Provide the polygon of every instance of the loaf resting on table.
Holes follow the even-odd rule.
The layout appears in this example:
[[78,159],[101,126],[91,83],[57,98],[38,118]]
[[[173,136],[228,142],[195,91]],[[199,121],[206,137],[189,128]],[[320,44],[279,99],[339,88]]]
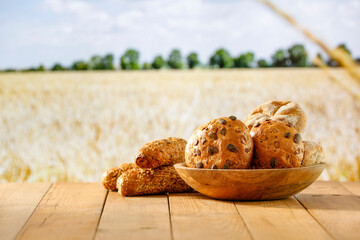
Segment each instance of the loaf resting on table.
[[157,194],[169,192],[169,193],[178,192],[185,192],[190,191],[193,189],[185,183],[177,173],[173,166],[164,166],[159,168],[153,169],[143,169],[137,168],[129,170],[124,173],[118,178],[117,182],[117,186],[119,193],[123,196],[133,196],[142,195]]
[[150,142],[141,147],[135,156],[135,163],[124,163],[117,167],[108,170],[103,174],[102,182],[105,188],[113,191],[118,190],[119,193],[124,196],[130,196],[154,194],[158,194],[168,192],[184,192],[192,190],[180,177],[172,165],[176,163],[185,162],[185,154],[186,140],[174,137],[166,138]]
[[116,167],[108,169],[103,175],[102,179],[102,183],[106,190],[107,189],[112,191],[116,191],[117,190],[116,185],[117,179],[125,172],[130,169],[137,168],[137,166],[133,163],[123,163],[118,167]]

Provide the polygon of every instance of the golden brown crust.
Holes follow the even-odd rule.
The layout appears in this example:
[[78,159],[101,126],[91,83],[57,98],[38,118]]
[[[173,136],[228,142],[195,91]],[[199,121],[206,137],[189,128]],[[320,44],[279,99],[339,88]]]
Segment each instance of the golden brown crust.
[[292,101],[272,101],[259,105],[244,121],[250,131],[255,125],[258,125],[265,121],[270,120],[277,121],[281,121],[292,124],[300,133],[304,132],[307,120],[305,113],[297,103]]
[[159,168],[153,169],[143,169],[139,168],[130,170],[126,172],[119,177],[117,181],[117,185],[118,191],[122,196],[133,196],[154,194],[178,192],[185,192],[190,191],[193,189],[185,183],[177,173],[173,166],[164,166]]
[[143,168],[155,168],[168,165],[172,165],[176,163],[185,162],[184,155],[186,143],[186,140],[181,138],[171,137],[166,139],[157,140],[147,143],[141,147],[135,156],[135,162],[138,167]]
[[218,168],[227,169],[245,169],[250,167],[253,150],[253,142],[248,129],[241,121],[232,116],[230,117],[224,117],[213,120],[199,127],[192,135],[186,147],[185,154],[186,166],[194,168],[201,168],[214,169]]
[[321,145],[317,143],[309,141],[303,141],[304,145],[304,160],[303,158],[302,166],[310,166],[318,164],[323,161],[324,157],[325,156],[324,151]]
[[288,123],[277,121],[265,121],[259,126],[252,129],[254,145],[253,167],[258,168],[285,168],[300,167],[304,154],[304,146],[298,131]]
[[126,171],[137,167],[136,166],[134,163],[123,163],[118,167],[116,167],[108,169],[103,175],[102,179],[102,183],[106,190],[107,189],[113,191],[117,190],[116,185],[116,184],[118,177]]

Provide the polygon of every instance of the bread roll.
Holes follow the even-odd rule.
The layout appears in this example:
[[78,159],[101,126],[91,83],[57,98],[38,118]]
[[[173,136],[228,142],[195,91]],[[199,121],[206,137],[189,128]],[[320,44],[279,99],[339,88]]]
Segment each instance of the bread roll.
[[253,167],[258,168],[287,168],[300,167],[304,156],[304,146],[299,133],[293,126],[287,123],[278,121],[265,121],[260,126],[256,126],[252,129],[254,145]]
[[169,192],[185,192],[190,191],[193,189],[185,183],[177,173],[173,166],[164,166],[159,168],[153,169],[143,169],[139,168],[130,170],[124,173],[118,178],[117,183],[118,192],[123,196],[133,196],[142,195],[157,194]]
[[303,158],[302,166],[310,166],[318,164],[323,161],[324,157],[325,156],[324,151],[321,145],[314,142],[308,141],[303,141],[304,145],[304,160]]
[[253,142],[248,129],[245,124],[238,120],[233,116],[228,117],[224,117],[213,120],[199,127],[192,135],[186,147],[185,154],[186,166],[194,168],[221,169],[245,169],[250,167],[253,150]]
[[184,156],[185,152],[186,140],[181,138],[171,137],[166,139],[157,140],[147,143],[141,147],[135,156],[135,162],[138,167],[143,168],[155,168],[168,165],[172,165],[176,163],[184,162],[185,158]]
[[116,185],[116,184],[118,177],[126,171],[130,169],[136,168],[136,165],[133,163],[123,163],[118,167],[111,168],[104,173],[102,179],[102,183],[106,190],[107,189],[113,191],[117,190]]
[[272,101],[259,105],[244,121],[245,125],[251,130],[255,126],[260,124],[265,121],[269,120],[278,121],[282,121],[290,124],[296,128],[300,133],[304,132],[307,120],[305,113],[297,103],[290,101]]

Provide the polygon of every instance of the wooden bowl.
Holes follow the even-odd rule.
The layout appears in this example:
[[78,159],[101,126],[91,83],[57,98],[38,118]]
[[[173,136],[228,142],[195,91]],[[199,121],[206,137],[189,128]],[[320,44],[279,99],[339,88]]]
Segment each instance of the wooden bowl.
[[183,180],[195,190],[205,195],[216,199],[229,200],[268,200],[286,198],[290,197],[301,191],[313,183],[321,174],[325,167],[326,163],[321,163],[317,165],[306,167],[293,168],[273,169],[205,169],[189,168],[183,163],[174,164],[175,169]]

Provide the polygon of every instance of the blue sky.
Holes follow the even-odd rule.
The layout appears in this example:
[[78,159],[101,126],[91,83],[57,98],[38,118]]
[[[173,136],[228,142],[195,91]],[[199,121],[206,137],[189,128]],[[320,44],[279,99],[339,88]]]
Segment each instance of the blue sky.
[[[166,57],[172,48],[179,48],[184,56],[195,49],[198,53],[202,61],[206,61],[216,48],[224,47],[236,56],[243,52],[251,50],[255,52],[257,58],[269,58],[276,49],[288,47],[295,43],[304,43],[311,57],[321,50],[300,33],[257,1],[249,0],[234,1],[198,0],[181,0],[177,1],[165,0],[131,0],[127,1],[103,0],[14,0],[12,1],[0,1],[0,69],[14,67],[21,68],[43,64],[48,67],[57,62],[67,65],[78,59],[88,60],[91,55],[98,54],[103,55],[110,52],[116,56],[116,64],[120,55],[129,47],[138,49],[141,53],[141,61],[151,61],[155,55],[161,54]],[[348,45],[354,56],[360,58],[360,0],[305,0],[299,1],[273,0],[279,7],[289,13],[300,23],[332,47],[344,42]]]

